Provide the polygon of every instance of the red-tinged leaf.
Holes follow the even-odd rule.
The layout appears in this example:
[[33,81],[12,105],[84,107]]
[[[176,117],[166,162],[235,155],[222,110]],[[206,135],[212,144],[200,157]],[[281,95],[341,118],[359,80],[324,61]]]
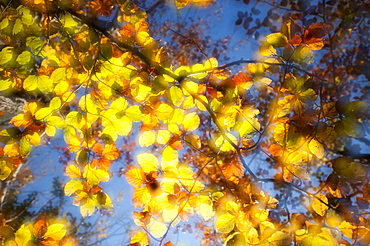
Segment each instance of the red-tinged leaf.
[[[305,34],[305,39],[308,40],[312,38],[322,38],[328,34],[330,34],[328,33],[334,29],[329,25],[323,22],[319,22],[321,23],[316,23],[311,25],[307,30]],[[307,32],[308,30],[308,34]]]
[[295,46],[297,46],[301,44],[302,42],[302,38],[298,35],[294,35],[292,39],[290,41],[291,44]]
[[112,161],[117,159],[119,157],[120,153],[118,149],[116,148],[115,144],[106,144],[102,152],[102,156],[107,159]]

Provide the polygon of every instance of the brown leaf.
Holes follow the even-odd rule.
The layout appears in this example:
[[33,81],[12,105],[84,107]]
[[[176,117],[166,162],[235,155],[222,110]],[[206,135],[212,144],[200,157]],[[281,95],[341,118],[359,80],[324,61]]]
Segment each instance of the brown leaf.
[[312,38],[321,38],[325,36],[331,31],[334,29],[329,25],[323,22],[319,22],[321,23],[316,23],[311,25],[305,33],[305,40],[308,40]]

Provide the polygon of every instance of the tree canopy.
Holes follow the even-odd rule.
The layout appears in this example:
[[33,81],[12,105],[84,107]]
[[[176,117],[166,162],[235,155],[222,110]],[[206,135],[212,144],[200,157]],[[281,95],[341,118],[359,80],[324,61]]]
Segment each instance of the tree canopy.
[[[113,176],[121,176],[132,188],[132,197],[123,197],[134,208],[130,216],[135,225],[127,228],[127,245],[177,245],[168,235],[177,231],[177,225],[185,223],[200,233],[193,239],[204,245],[370,245],[370,192],[369,177],[370,141],[366,136],[369,131],[369,54],[370,3],[358,0],[324,1],[233,1],[240,7],[235,12],[234,29],[245,30],[245,39],[258,40],[258,54],[236,60],[228,46],[230,36],[215,40],[207,31],[212,24],[205,19],[188,19],[174,27],[170,11],[206,10],[217,4],[214,0],[135,1],[131,0],[0,0],[0,178],[0,244],[14,246],[43,245],[82,245],[77,222],[98,212],[114,211],[115,201],[107,194],[102,183],[109,183]],[[20,204],[17,195],[31,178],[32,167],[28,160],[40,145],[48,145],[56,139],[64,139],[55,149],[61,153],[59,167],[68,179],[64,184],[56,178],[53,183],[53,195],[58,202],[35,213],[27,211],[35,199],[32,193]],[[66,203],[65,196],[73,197],[73,205],[79,207],[80,215],[61,213],[61,207]],[[237,40],[242,46],[246,40]],[[167,18],[164,23],[159,16]]]

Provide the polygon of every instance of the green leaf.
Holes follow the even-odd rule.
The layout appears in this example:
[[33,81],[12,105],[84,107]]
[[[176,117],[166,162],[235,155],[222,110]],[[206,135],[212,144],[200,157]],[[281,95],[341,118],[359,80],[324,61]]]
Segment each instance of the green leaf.
[[63,16],[63,17],[61,21],[62,22],[64,27],[67,28],[75,28],[79,23],[75,20],[71,14],[67,13]]
[[184,95],[182,91],[183,90],[176,86],[172,86],[170,89],[170,98],[173,104],[178,107],[181,105],[184,99]]
[[16,19],[15,24],[14,23],[12,34],[15,35],[22,31],[23,25],[21,20],[20,19]]
[[280,33],[273,33],[267,36],[266,38],[268,43],[274,47],[283,47],[287,45],[288,44],[288,40],[286,36],[283,34],[279,32]]
[[11,82],[8,78],[7,80],[0,80],[0,91],[2,91],[6,90],[10,88],[12,84],[12,80]]
[[333,168],[336,174],[337,174],[348,181],[352,183],[359,183],[363,181],[366,176],[367,172],[367,170],[365,166],[364,166],[359,162],[347,157],[339,157],[333,161]]
[[40,48],[44,45],[44,41],[42,41],[40,37],[30,36],[32,37],[27,37],[26,41],[26,45],[29,49],[30,47],[31,52],[34,54],[38,53]]
[[9,20],[6,18],[4,18],[0,23],[0,30],[2,30],[6,28],[9,24]]
[[261,126],[257,118],[251,118],[247,119],[244,119],[238,120],[236,125],[235,128],[239,133],[241,137],[251,138],[252,137],[256,134],[255,133],[259,131]]
[[312,51],[312,50],[305,46],[299,46],[296,51],[295,54],[295,58],[299,61],[297,62],[301,62],[305,64],[312,64],[314,61],[314,55]]
[[23,84],[23,88],[27,91],[32,91],[36,89],[37,89],[37,76],[35,75],[30,75],[24,80]]
[[365,130],[363,124],[358,121],[357,119],[346,118],[342,120],[342,122],[344,127],[344,131],[348,136],[356,138],[361,138],[365,136]]
[[54,97],[50,102],[49,106],[51,110],[56,110],[60,108],[61,106],[61,99],[58,97]]
[[20,141],[20,153],[22,157],[23,157],[27,156],[30,152],[31,148],[31,146],[28,140],[24,137],[22,137]]
[[42,75],[38,77],[38,82],[37,82],[39,90],[42,92],[52,92],[54,87],[54,83],[53,82],[49,77],[45,75]]
[[355,102],[351,102],[345,105],[343,109],[343,114],[348,117],[351,118],[359,118],[367,116],[368,112],[369,104],[363,101],[353,101]]
[[42,120],[48,116],[52,113],[52,109],[48,107],[44,107],[46,108],[42,108],[35,113],[35,118],[38,120]]
[[131,120],[134,122],[138,122],[141,121],[142,117],[142,113],[139,106],[137,105],[132,105],[134,106],[130,106],[125,112],[125,113],[129,118]]
[[62,80],[66,77],[66,68],[58,68],[54,70],[51,75],[50,78],[54,83],[60,82]]
[[24,51],[17,57],[16,61],[21,65],[26,65],[30,63],[32,56],[32,54],[28,51]]
[[12,58],[13,52],[13,48],[8,46],[8,47],[3,48],[0,53],[0,65],[3,65],[10,61]]
[[34,21],[33,16],[30,14],[23,14],[21,17],[23,24],[28,25],[32,25]]

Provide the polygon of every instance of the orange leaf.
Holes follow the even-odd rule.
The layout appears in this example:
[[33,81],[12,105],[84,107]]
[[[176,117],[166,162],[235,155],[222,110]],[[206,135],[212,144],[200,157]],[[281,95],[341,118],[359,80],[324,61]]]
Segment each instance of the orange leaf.
[[107,159],[110,160],[114,160],[118,159],[119,155],[120,155],[119,151],[116,147],[115,144],[106,144],[102,152],[102,156]]
[[135,187],[139,187],[144,184],[145,184],[145,175],[142,169],[137,168],[133,168],[126,172],[125,175],[127,181],[130,185]]

